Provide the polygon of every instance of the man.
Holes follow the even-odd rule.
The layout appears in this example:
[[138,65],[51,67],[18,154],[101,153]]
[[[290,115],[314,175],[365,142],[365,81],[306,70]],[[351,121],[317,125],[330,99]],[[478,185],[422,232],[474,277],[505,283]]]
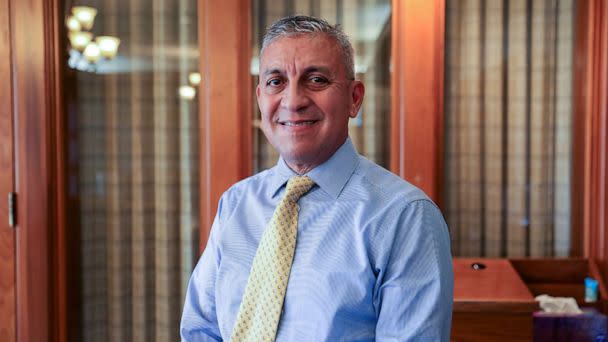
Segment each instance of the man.
[[231,340],[236,341],[449,341],[451,319],[453,280],[448,229],[438,209],[422,191],[359,155],[348,137],[348,120],[356,116],[364,97],[364,84],[355,79],[352,47],[343,33],[323,20],[301,16],[283,18],[272,25],[265,35],[261,52],[259,82],[256,90],[264,134],[281,156],[276,166],[235,184],[222,196],[207,246],[190,279],[181,324],[181,336],[184,341]]

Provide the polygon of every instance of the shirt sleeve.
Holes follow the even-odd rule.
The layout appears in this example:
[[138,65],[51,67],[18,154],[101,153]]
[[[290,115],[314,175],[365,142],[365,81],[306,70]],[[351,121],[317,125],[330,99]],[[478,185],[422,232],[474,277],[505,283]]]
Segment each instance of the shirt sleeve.
[[184,342],[213,341],[222,341],[216,314],[215,289],[216,278],[220,259],[218,250],[217,237],[220,225],[219,214],[222,202],[220,201],[218,208],[218,213],[215,218],[211,229],[210,236],[205,249],[192,274],[187,289],[180,327],[181,340]]
[[388,254],[385,266],[379,276],[379,285],[376,295],[377,311],[376,341],[449,341],[453,299],[453,275],[449,234],[447,226],[438,208],[429,200],[419,200],[409,204],[399,217],[396,229],[389,230],[384,237],[383,252]]

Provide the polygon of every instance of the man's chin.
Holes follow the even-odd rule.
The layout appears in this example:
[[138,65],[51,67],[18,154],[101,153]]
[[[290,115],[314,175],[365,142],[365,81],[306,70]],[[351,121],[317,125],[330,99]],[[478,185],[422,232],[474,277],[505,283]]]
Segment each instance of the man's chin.
[[318,153],[307,151],[280,151],[281,156],[290,167],[299,166],[297,167],[304,166],[317,166],[314,165],[318,155]]
[[291,163],[304,164],[308,164],[312,162],[313,162],[314,158],[308,153],[302,153],[284,152],[280,154],[283,158],[283,159]]
[[306,141],[300,142],[292,142],[284,143],[274,147],[281,155],[284,159],[288,158],[294,160],[308,160],[312,157],[318,154],[318,148]]
[[285,152],[281,153],[282,158],[291,169],[299,174],[303,174],[324,163],[332,155],[327,155],[323,153],[325,151],[316,151],[308,151],[308,153],[298,152],[300,153],[289,153]]

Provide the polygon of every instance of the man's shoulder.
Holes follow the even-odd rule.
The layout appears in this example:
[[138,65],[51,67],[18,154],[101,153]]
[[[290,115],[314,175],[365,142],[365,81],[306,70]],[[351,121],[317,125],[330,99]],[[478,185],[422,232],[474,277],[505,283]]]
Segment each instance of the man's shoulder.
[[227,189],[224,193],[222,197],[226,198],[237,197],[241,196],[244,194],[253,190],[257,192],[258,191],[266,186],[266,182],[272,175],[274,171],[274,167],[270,169],[267,169],[248,177],[241,180],[235,183]]
[[361,184],[367,189],[371,196],[375,197],[374,200],[378,200],[384,202],[398,203],[402,206],[406,206],[410,203],[415,201],[424,200],[431,201],[429,197],[419,188],[381,166],[366,158],[361,156],[359,166],[354,173],[360,178]]

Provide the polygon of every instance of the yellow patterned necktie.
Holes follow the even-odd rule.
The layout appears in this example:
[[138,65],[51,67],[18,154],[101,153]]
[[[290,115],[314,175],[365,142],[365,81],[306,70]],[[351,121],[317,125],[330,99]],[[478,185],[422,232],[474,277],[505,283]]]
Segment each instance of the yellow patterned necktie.
[[299,209],[297,203],[300,197],[311,189],[314,184],[313,180],[306,176],[295,176],[288,181],[286,194],[276,208],[272,219],[268,227],[263,234],[256,253],[232,334],[231,341],[274,341],[278,327],[296,244],[298,213]]

